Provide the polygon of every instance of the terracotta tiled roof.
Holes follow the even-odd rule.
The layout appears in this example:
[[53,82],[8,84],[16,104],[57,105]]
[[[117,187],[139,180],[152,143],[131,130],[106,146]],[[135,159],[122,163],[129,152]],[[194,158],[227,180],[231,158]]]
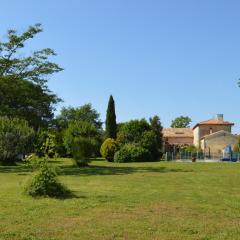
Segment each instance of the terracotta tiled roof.
[[197,126],[202,125],[231,125],[231,126],[235,124],[230,122],[217,119],[208,119],[210,120],[203,121],[195,125],[193,128],[194,130]]
[[163,130],[163,137],[168,137],[166,138],[173,137],[193,137],[193,130],[190,128],[166,128],[164,129]]

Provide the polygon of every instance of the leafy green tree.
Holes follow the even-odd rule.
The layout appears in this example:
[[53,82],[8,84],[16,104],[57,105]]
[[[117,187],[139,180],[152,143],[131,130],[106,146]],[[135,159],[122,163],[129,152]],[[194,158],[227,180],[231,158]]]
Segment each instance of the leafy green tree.
[[0,117],[0,161],[2,161],[6,163],[10,163],[16,161],[20,154],[21,155],[25,156],[23,155],[30,153],[32,149],[32,143],[34,136],[34,131],[28,124],[25,120],[21,120],[16,118]]
[[151,131],[151,127],[149,123],[144,119],[140,119],[142,120],[132,120],[123,124],[119,130],[117,138],[117,141],[122,145],[126,144],[127,143],[139,143],[141,140],[144,133],[144,132],[149,131]]
[[[151,159],[157,160],[158,159],[160,155],[160,151],[158,139],[159,133],[154,131],[157,131],[155,127],[151,126],[145,119],[140,119],[142,120],[133,120],[126,123],[122,125],[118,133],[117,140],[117,141],[120,145],[120,150],[124,145],[129,144],[133,144],[133,145],[141,147],[147,150],[148,150],[151,155]],[[145,160],[148,161],[150,160]]]
[[106,135],[109,139],[110,138],[116,139],[117,131],[116,115],[115,112],[115,104],[112,94],[109,99],[107,111],[106,118]]
[[100,119],[100,114],[94,109],[90,103],[89,103],[87,104],[86,104],[77,108],[69,107],[65,108],[67,107],[62,108],[62,109],[59,116],[57,116],[56,121],[56,125],[63,129],[66,128],[71,121],[86,121],[92,124],[99,129],[103,128],[102,127],[102,123]]
[[190,118],[187,116],[182,116],[175,118],[172,122],[171,127],[174,128],[188,128],[190,127],[190,123],[192,122],[191,118]]
[[65,132],[64,137],[64,144],[68,152],[68,153],[73,154],[72,155],[76,162],[78,166],[83,166],[87,165],[90,160],[91,156],[92,157],[99,151],[101,139],[101,134],[100,132],[95,125],[85,121],[73,121],[71,122],[70,122],[68,127]]
[[16,30],[8,30],[6,42],[0,40],[0,115],[5,115],[13,118],[13,116],[27,120],[36,129],[40,126],[44,125],[46,126],[53,117],[53,112],[55,104],[61,100],[47,88],[47,80],[52,74],[63,70],[58,65],[50,61],[49,58],[56,55],[53,49],[47,48],[33,52],[32,54],[28,56],[21,54],[27,41],[35,37],[38,33],[42,32],[41,24],[37,24],[29,27],[25,32],[18,34]]

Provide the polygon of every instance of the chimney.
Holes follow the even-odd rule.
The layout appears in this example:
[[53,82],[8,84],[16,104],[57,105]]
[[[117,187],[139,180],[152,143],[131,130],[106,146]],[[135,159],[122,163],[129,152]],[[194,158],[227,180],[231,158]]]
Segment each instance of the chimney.
[[224,121],[224,115],[222,114],[217,114],[216,119],[220,121]]

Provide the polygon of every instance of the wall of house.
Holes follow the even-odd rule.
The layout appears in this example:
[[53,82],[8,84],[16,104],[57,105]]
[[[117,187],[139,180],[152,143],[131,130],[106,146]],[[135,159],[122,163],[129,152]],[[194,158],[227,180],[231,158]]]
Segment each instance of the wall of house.
[[200,142],[202,137],[203,137],[212,133],[214,133],[223,130],[228,132],[231,133],[231,125],[201,125],[197,127],[196,127],[193,132],[194,136],[194,145],[197,147],[201,146],[201,144]]
[[210,152],[216,154],[222,154],[222,150],[226,148],[227,146],[231,145],[232,149],[233,148],[235,144],[236,144],[238,140],[237,141],[237,136],[233,135],[219,135],[221,136],[212,137],[214,138],[205,139],[201,141],[201,145],[203,146],[204,150],[205,151],[209,151],[209,147],[210,148]]
[[197,127],[193,130],[193,135],[194,137],[193,142],[196,147],[199,147],[200,145],[200,131],[199,126]]
[[210,134],[212,130],[212,134],[213,133],[223,130],[228,132],[231,133],[231,126],[227,125],[201,125],[200,127],[199,125],[200,131],[200,139],[205,136]]

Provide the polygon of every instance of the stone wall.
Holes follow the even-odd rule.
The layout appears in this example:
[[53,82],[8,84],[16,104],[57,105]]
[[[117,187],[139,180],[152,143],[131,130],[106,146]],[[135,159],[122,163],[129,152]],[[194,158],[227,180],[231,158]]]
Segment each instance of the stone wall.
[[207,138],[201,141],[201,144],[204,150],[208,152],[210,148],[210,152],[213,153],[218,154],[222,154],[222,152],[227,146],[231,145],[232,149],[237,142],[238,141],[238,137],[234,135],[221,135],[219,136],[214,137],[210,138]]

